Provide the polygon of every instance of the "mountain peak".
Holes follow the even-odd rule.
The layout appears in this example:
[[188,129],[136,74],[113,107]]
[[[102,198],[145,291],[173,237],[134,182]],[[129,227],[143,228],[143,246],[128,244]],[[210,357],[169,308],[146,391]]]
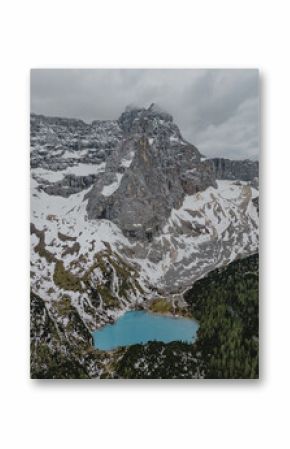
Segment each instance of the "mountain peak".
[[158,104],[154,102],[147,108],[147,111],[149,111],[153,113],[160,114],[165,114],[171,117],[171,115],[164,109]]
[[215,179],[211,164],[202,162],[198,149],[184,140],[171,115],[161,110],[158,105],[152,104],[147,108],[127,108],[121,115],[118,121],[119,125],[123,132],[122,145],[107,160],[106,170],[98,179],[91,191],[86,195],[88,219],[107,219],[115,223],[127,237],[131,237],[143,241],[147,238],[157,235],[168,218],[172,209],[181,207],[185,195],[191,195],[204,190],[209,186],[216,187]]
[[147,108],[143,108],[132,106],[127,106],[124,111],[121,115],[118,120],[119,125],[125,133],[135,133],[144,134],[142,133],[151,134],[155,130],[163,128],[172,129],[180,135],[178,128],[173,122],[173,118],[168,112],[163,111],[157,104],[153,103]]

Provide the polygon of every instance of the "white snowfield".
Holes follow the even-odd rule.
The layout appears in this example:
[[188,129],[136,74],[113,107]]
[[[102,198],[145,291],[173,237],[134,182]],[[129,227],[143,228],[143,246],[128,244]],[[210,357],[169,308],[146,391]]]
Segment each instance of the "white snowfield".
[[144,278],[169,290],[180,288],[185,285],[191,286],[192,282],[216,267],[232,261],[239,256],[252,253],[257,250],[259,241],[258,226],[258,216],[256,208],[251,200],[258,196],[258,191],[244,183],[237,185],[232,181],[219,181],[217,190],[211,187],[202,192],[192,195],[187,195],[180,209],[173,209],[167,222],[162,231],[162,235],[154,240],[159,242],[163,255],[161,261],[155,264],[147,260],[137,260],[141,266]]
[[77,160],[81,157],[83,157],[87,155],[88,153],[88,149],[82,149],[84,150],[74,151],[70,151],[66,150],[64,154],[62,156],[63,159],[77,159]]
[[[258,192],[247,184],[230,181],[218,181],[218,189],[211,187],[194,195],[187,195],[181,207],[172,211],[160,235],[147,243],[140,258],[139,244],[130,242],[116,225],[108,220],[88,220],[86,209],[87,202],[84,198],[90,188],[80,193],[71,195],[67,198],[49,195],[38,189],[37,178],[46,176],[40,168],[32,170],[31,189],[32,194],[31,209],[31,221],[39,231],[44,231],[45,249],[51,253],[55,259],[62,261],[64,268],[79,277],[93,266],[95,255],[108,249],[119,256],[125,263],[138,268],[140,284],[144,290],[140,301],[151,295],[149,287],[157,288],[169,294],[179,292],[212,269],[234,260],[241,255],[251,254],[258,249],[258,217],[257,210],[252,200],[258,196]],[[31,270],[32,274],[31,283],[32,289],[47,302],[58,300],[64,294],[68,294],[84,320],[89,326],[93,319],[84,309],[84,302],[91,304],[89,294],[62,290],[55,285],[53,278],[55,260],[50,262],[36,250],[40,239],[32,232],[31,241]],[[123,175],[118,173],[116,181],[103,188],[102,195],[111,195],[119,186]],[[75,173],[88,173],[88,166],[79,163],[79,167],[71,167]],[[97,266],[92,275],[97,283],[102,275]],[[135,296],[123,302],[123,308],[129,308],[131,302],[139,299]],[[151,257],[153,252],[158,254],[157,261]],[[63,241],[59,233],[71,239]],[[100,166],[90,166],[98,170],[106,168]],[[52,182],[51,173],[47,172],[47,178]],[[107,316],[120,312],[106,312]],[[103,313],[101,303],[98,313]],[[118,282],[115,272],[114,282]],[[58,179],[55,172],[54,182]]]
[[95,164],[90,164],[80,163],[74,166],[68,167],[66,169],[59,171],[47,170],[39,167],[32,170],[32,178],[36,179],[39,178],[46,181],[50,182],[54,182],[61,181],[66,175],[85,176],[96,174],[100,173],[105,171],[106,163],[104,162],[97,165]]
[[[127,158],[123,158],[121,161],[121,167],[128,168],[130,167],[134,157],[135,153],[134,151],[131,151],[128,156]],[[152,138],[151,140],[153,140]]]

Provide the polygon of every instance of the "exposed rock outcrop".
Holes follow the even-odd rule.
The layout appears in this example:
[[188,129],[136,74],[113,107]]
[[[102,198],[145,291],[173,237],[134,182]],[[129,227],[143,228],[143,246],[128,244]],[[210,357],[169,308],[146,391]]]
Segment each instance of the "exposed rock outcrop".
[[149,109],[135,109],[124,112],[119,119],[119,124],[125,135],[120,153],[107,160],[107,166],[103,175],[87,196],[88,200],[87,212],[90,219],[96,219],[105,218],[111,220],[119,226],[127,236],[134,238],[148,239],[157,234],[169,216],[172,208],[178,209],[181,205],[186,194],[191,195],[216,184],[212,164],[207,161],[202,162],[200,154],[197,148],[185,141],[170,115],[157,109],[155,105],[151,105]]
[[259,175],[259,165],[258,161],[252,161],[247,159],[243,160],[233,160],[221,158],[214,158],[210,160],[213,162],[215,175],[216,179],[234,180],[251,181],[258,179]]

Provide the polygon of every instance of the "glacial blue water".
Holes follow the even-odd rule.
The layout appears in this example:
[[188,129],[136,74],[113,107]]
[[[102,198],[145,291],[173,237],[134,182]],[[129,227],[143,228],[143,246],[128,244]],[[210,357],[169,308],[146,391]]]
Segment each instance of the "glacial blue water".
[[98,330],[93,332],[94,346],[101,350],[110,350],[122,346],[127,346],[140,343],[144,343],[155,340],[167,343],[173,341],[181,341],[190,343],[195,340],[198,327],[198,323],[191,319],[180,317],[176,318],[157,314],[149,313],[145,311],[129,311],[123,315],[113,324],[109,324]]

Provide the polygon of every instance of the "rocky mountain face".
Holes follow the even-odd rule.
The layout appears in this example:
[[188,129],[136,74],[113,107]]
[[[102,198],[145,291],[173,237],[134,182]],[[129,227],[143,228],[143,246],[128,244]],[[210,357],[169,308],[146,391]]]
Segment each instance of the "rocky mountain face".
[[251,181],[258,179],[259,175],[259,165],[258,161],[247,160],[233,160],[221,158],[214,158],[210,160],[213,162],[215,177],[218,179],[234,180]]
[[99,377],[110,362],[108,354],[97,354],[91,347],[90,333],[106,323],[114,321],[124,310],[147,308],[153,299],[164,298],[175,306],[184,306],[183,293],[195,281],[214,269],[228,264],[236,259],[256,252],[258,247],[258,185],[253,182],[258,170],[255,163],[234,161],[233,165],[204,158],[195,146],[184,140],[172,117],[152,104],[149,108],[128,108],[117,120],[97,121],[87,124],[80,120],[31,115],[31,263],[33,372],[38,377],[49,372],[55,354],[68,354],[72,368],[85,377]]
[[52,195],[59,195],[67,197],[91,186],[96,180],[97,173],[104,170],[106,160],[118,147],[122,138],[122,133],[116,121],[98,121],[88,124],[80,120],[49,117],[32,114],[30,123],[31,129],[31,167],[43,190]]
[[127,237],[152,240],[153,236],[159,235],[162,227],[168,218],[172,209],[179,209],[186,194],[191,195],[204,190],[210,186],[216,187],[212,165],[207,162],[202,162],[199,151],[195,147],[184,140],[170,115],[159,111],[153,105],[148,109],[137,109],[124,112],[118,122],[124,136],[119,151],[107,160],[107,167],[86,197],[88,201],[87,209],[89,219],[109,219],[118,225]]

